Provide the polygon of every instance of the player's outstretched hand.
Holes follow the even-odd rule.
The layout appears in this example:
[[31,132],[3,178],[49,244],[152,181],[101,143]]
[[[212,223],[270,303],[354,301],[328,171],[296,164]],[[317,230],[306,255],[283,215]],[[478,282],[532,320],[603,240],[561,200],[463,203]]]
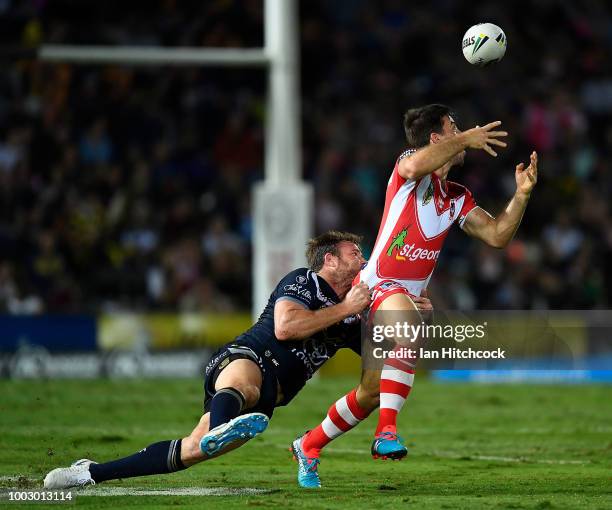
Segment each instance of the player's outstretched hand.
[[501,125],[501,121],[494,121],[482,127],[478,126],[466,131],[461,134],[464,138],[467,147],[474,149],[482,149],[495,158],[498,154],[491,146],[507,147],[506,143],[499,139],[508,135],[507,131],[494,131],[493,129]]
[[517,192],[529,195],[537,182],[538,162],[538,156],[536,151],[533,151],[530,157],[530,164],[526,169],[524,163],[519,163],[516,167],[515,175],[517,187]]
[[366,308],[371,302],[372,297],[371,292],[367,285],[363,281],[351,288],[351,289],[347,294],[344,301],[349,308],[350,315],[358,314]]

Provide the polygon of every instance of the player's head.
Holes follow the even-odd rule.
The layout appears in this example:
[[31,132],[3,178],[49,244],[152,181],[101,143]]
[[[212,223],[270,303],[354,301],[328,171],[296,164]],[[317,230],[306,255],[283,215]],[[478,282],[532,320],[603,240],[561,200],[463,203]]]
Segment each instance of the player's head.
[[[404,130],[409,148],[419,149],[431,143],[438,143],[446,138],[450,136],[454,136],[460,132],[455,121],[456,116],[450,107],[442,104],[431,104],[426,106],[410,109],[404,114]],[[465,150],[456,156],[452,163],[453,165],[462,164],[465,156]]]
[[309,240],[307,246],[306,255],[309,268],[317,273],[323,270],[334,272],[337,279],[347,279],[352,280],[357,274],[365,261],[361,252],[359,245],[363,237],[347,232],[334,231],[332,230]]

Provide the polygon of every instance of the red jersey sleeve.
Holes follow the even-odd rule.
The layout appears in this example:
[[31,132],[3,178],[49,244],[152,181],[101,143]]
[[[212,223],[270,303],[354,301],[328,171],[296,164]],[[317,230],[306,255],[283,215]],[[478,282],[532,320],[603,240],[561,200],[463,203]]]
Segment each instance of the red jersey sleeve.
[[463,188],[465,189],[465,199],[463,205],[459,214],[458,221],[459,226],[462,228],[467,216],[473,209],[477,207],[476,202],[471,192],[467,188]]

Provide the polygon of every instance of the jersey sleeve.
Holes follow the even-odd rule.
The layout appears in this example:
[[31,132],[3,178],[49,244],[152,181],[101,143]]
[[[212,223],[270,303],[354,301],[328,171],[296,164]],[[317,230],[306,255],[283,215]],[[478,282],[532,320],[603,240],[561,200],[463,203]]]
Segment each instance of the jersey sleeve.
[[398,190],[406,181],[399,173],[399,163],[404,159],[409,157],[415,153],[417,149],[406,149],[401,153],[397,159],[395,164],[394,169],[387,185],[392,188],[394,192]]
[[279,283],[275,291],[276,295],[275,303],[282,300],[287,300],[295,302],[303,306],[308,309],[314,309],[316,300],[316,285],[309,270],[305,269],[298,269],[286,275]]
[[403,159],[412,155],[418,150],[414,149],[407,149],[403,152],[402,152],[398,158],[397,163],[398,163]]
[[471,192],[466,188],[465,191],[465,199],[461,210],[458,217],[458,223],[461,228],[463,228],[467,215],[478,206]]

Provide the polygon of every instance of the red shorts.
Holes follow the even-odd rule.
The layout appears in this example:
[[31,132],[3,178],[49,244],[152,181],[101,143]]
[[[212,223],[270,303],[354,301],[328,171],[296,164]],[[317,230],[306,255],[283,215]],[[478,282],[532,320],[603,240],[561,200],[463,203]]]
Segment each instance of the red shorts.
[[405,287],[393,280],[383,280],[375,285],[372,289],[372,302],[370,306],[370,312],[372,313],[376,312],[378,308],[385,299],[394,294],[403,294],[407,296],[412,300],[414,296]]

